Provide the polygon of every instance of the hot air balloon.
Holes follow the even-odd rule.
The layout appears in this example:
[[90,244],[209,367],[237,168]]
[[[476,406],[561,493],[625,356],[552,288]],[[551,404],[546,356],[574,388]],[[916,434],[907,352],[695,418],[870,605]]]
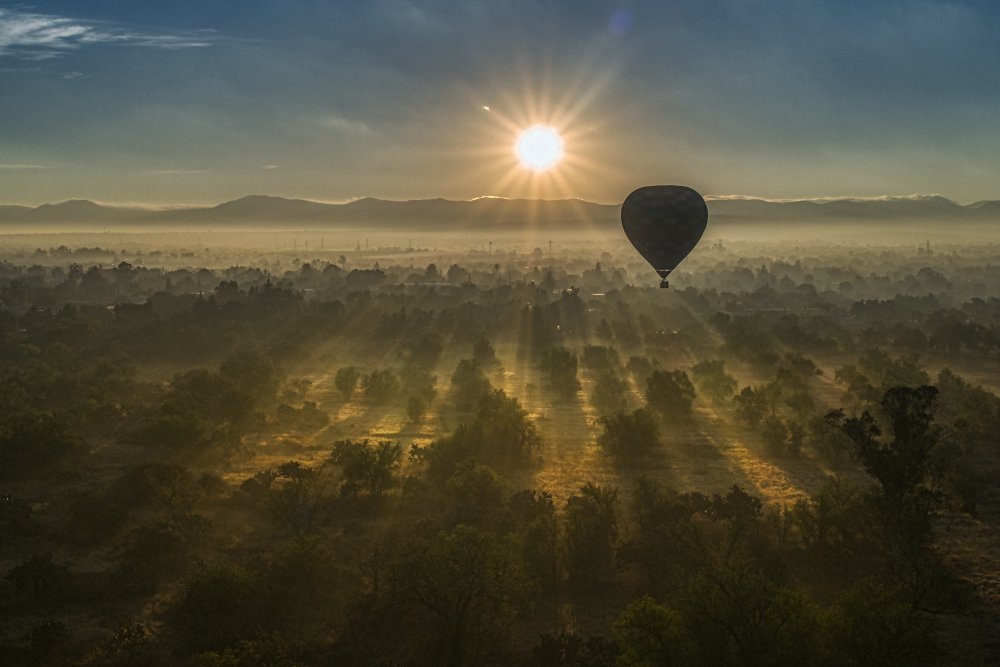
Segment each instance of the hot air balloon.
[[630,194],[624,201],[621,213],[622,225],[626,235],[636,249],[661,277],[660,288],[668,288],[667,277],[697,244],[706,229],[708,217],[707,205],[701,195],[690,187],[673,185],[643,186]]

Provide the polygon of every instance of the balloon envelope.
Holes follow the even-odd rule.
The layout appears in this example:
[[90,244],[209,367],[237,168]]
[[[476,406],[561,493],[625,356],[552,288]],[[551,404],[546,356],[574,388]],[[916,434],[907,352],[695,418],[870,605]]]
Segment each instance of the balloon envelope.
[[663,279],[661,286],[666,287],[666,277],[694,248],[704,233],[708,218],[707,206],[701,195],[690,187],[673,185],[640,187],[628,196],[622,206],[621,216],[623,228],[631,243]]

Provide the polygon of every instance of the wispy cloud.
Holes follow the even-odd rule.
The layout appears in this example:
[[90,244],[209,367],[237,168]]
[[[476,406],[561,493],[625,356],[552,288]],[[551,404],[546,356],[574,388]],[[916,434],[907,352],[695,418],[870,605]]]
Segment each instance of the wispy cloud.
[[44,165],[13,163],[0,163],[0,170],[39,170],[48,168]]
[[44,60],[58,57],[70,51],[94,44],[119,44],[141,47],[175,49],[206,47],[212,45],[215,35],[213,31],[199,31],[160,33],[143,32],[120,24],[92,21],[17,9],[0,9],[0,57],[8,56],[28,60]]
[[209,171],[202,169],[159,169],[157,170],[147,170],[145,173],[151,176],[164,176],[187,175],[205,174]]
[[334,115],[330,115],[321,119],[321,124],[326,127],[341,133],[363,135],[372,135],[374,133],[370,126],[362,120],[352,119]]

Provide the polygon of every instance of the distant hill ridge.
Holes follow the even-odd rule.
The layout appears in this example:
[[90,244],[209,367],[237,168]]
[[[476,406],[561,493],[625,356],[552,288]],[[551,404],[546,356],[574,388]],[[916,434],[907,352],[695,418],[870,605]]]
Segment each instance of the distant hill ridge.
[[[539,227],[544,228],[576,227],[582,223],[600,227],[618,223],[620,205],[598,204],[577,199],[541,200],[486,197],[469,200],[425,199],[400,201],[366,198],[338,204],[263,195],[251,195],[214,206],[165,209],[110,206],[79,199],[34,207],[0,205],[0,225],[95,224],[122,224],[211,225],[368,227],[438,229]],[[779,222],[842,221],[873,222],[946,220],[974,222],[1000,221],[1000,201],[991,200],[962,205],[938,195],[920,195],[907,197],[771,200],[748,197],[708,197],[711,220],[724,224],[728,222]]]

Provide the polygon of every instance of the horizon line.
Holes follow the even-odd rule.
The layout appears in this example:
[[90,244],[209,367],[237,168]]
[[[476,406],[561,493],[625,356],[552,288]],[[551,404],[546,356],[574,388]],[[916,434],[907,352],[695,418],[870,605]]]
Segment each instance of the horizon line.
[[[313,199],[282,195],[253,193],[213,203],[144,203],[132,201],[116,201],[76,197],[55,201],[46,201],[36,205],[13,202],[0,202],[0,207],[21,207],[34,210],[46,206],[59,206],[74,202],[85,202],[108,208],[131,209],[143,209],[151,211],[192,210],[212,208],[254,197],[305,202],[333,206],[341,206],[365,200],[371,200],[394,203],[441,201],[460,203],[471,203],[483,200],[530,201],[558,202],[563,201],[574,201],[603,206],[619,206],[622,202],[607,202],[595,201],[576,196],[557,198],[510,197],[499,195],[480,195],[465,199],[455,199],[431,196],[419,198],[398,199],[375,196],[361,196],[342,199]],[[827,195],[804,197],[769,197],[745,194],[709,194],[703,195],[706,202],[719,201],[757,201],[780,204],[791,203],[822,203],[844,201],[869,202],[892,201],[913,201],[943,199],[964,207],[992,199],[978,199],[967,202],[962,202],[938,193],[909,193],[857,196],[845,195],[841,196]]]

